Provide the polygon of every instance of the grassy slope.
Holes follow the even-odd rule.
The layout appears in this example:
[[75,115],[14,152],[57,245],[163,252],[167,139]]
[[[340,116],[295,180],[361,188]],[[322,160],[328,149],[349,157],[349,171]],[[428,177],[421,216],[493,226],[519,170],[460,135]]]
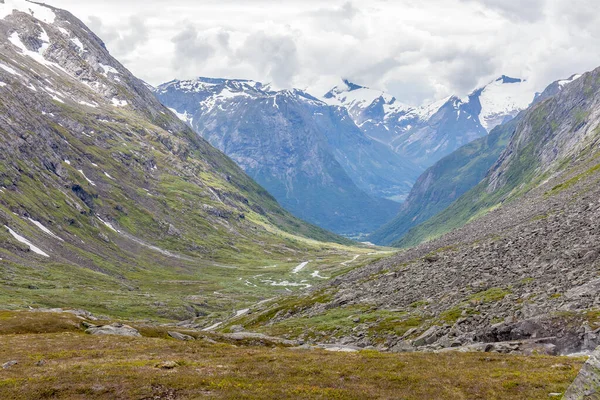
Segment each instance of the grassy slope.
[[[313,284],[323,280],[310,274],[317,269],[326,277],[345,271],[349,266],[340,264],[360,253],[363,263],[382,255],[367,255],[372,249],[353,247],[354,243],[295,218],[279,206],[273,197],[241,171],[230,159],[204,141],[160,105],[141,82],[127,72],[75,18],[61,14],[62,24],[79,37],[90,51],[83,55],[77,52],[53,25],[44,25],[53,43],[51,50],[74,64],[80,73],[117,92],[131,106],[114,108],[111,101],[78,80],[75,76],[51,71],[7,45],[0,54],[0,61],[18,71],[20,75],[0,72],[4,83],[0,104],[0,300],[2,308],[41,307],[82,307],[97,313],[138,318],[179,319],[209,314],[213,318],[253,302],[287,292],[283,286],[274,286],[265,281]],[[119,68],[118,82],[98,72],[83,58],[92,55]],[[50,254],[51,258],[40,257],[10,235],[5,224]],[[26,84],[59,91],[65,101],[56,101],[49,95],[31,90]],[[40,22],[20,14],[15,29],[35,28]],[[63,240],[56,239],[36,227],[28,218],[38,221]],[[300,274],[290,274],[293,268],[306,260],[311,264]],[[99,219],[110,222],[119,232],[104,225]],[[90,108],[73,99],[99,106]]]
[[[354,399],[377,398],[426,399],[433,398],[456,399],[546,399],[549,393],[562,393],[574,379],[584,359],[534,356],[523,357],[494,354],[385,354],[369,351],[354,353],[334,353],[323,351],[298,350],[278,347],[234,346],[224,343],[211,344],[203,340],[183,342],[162,338],[93,337],[84,334],[77,328],[78,318],[66,316],[33,315],[49,322],[53,318],[58,318],[51,333],[42,333],[30,325],[36,318],[22,318],[18,315],[2,312],[0,318],[3,325],[18,325],[22,334],[10,334],[0,329],[0,337],[4,346],[0,347],[0,361],[17,360],[18,364],[0,372],[0,397],[5,399],[60,398],[110,399],[117,398],[194,398],[207,396],[219,399],[245,398],[250,399],[274,398],[283,399]],[[159,367],[167,361],[175,362],[173,370]],[[42,365],[35,364],[44,359]]]
[[487,136],[476,140],[465,146],[439,161],[432,167],[425,171],[417,182],[398,216],[392,221],[369,236],[368,240],[376,244],[389,245],[401,239],[411,228],[424,222],[442,211],[457,199],[480,182],[506,146],[515,129],[516,121],[513,121],[498,127]]

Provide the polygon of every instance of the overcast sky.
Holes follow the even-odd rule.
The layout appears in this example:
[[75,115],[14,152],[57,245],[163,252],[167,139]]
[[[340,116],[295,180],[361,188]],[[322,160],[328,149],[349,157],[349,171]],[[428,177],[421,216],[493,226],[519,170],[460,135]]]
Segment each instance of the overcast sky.
[[600,17],[597,0],[372,0],[336,1],[298,0],[276,1],[270,0],[44,0],[49,4],[69,10],[90,26],[106,43],[110,52],[136,75],[154,85],[177,78],[182,79],[199,76],[253,79],[272,83],[280,88],[295,87],[308,89],[316,95],[322,95],[343,76],[363,85],[388,91],[405,103],[416,105],[452,94],[462,95],[502,74],[526,78],[536,90],[541,90],[550,82],[600,66]]

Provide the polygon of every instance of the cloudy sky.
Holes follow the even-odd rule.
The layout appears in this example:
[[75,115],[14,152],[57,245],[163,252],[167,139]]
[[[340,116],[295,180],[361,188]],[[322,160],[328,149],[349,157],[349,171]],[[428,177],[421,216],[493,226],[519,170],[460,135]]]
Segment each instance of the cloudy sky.
[[323,94],[343,77],[363,85],[388,91],[405,103],[416,105],[453,94],[462,95],[502,74],[526,78],[536,90],[542,90],[549,82],[600,66],[600,16],[596,0],[332,0],[326,2],[315,0],[172,0],[168,2],[155,0],[44,0],[49,4],[69,10],[89,25],[106,43],[110,51],[136,75],[155,85],[177,78],[182,79],[199,76],[253,79],[271,83],[280,88],[295,87],[308,89],[315,94]]

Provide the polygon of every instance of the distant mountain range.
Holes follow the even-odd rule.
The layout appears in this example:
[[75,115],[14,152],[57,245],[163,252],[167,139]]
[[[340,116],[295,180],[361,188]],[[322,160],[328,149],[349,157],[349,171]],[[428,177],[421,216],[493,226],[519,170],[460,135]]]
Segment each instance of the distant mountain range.
[[387,199],[403,202],[422,170],[458,148],[488,133],[488,129],[511,119],[535,98],[522,80],[504,76],[475,91],[465,99],[451,97],[424,107],[414,108],[400,103],[391,95],[355,84],[347,80],[320,98],[298,89],[277,91],[265,84],[253,81],[203,78],[183,81],[175,80],[159,86],[155,91],[156,97],[208,141],[228,155],[272,194],[286,208],[301,218],[338,233],[353,235],[371,232],[391,220],[400,207]]
[[[486,175],[493,164],[505,149],[514,134],[521,119],[522,112],[513,119],[492,129],[491,133],[464,146],[437,162],[423,173],[414,186],[406,202],[402,205],[400,214],[387,224],[369,236],[368,240],[374,243],[388,245],[400,245],[404,243],[414,243],[428,238],[431,232],[428,224],[423,224],[437,214],[443,211],[464,194],[477,185]],[[557,81],[553,83],[543,92],[536,95],[534,105],[560,93],[566,85],[578,79],[581,75],[574,75],[568,79]],[[454,225],[435,225],[444,231],[450,230]],[[452,216],[458,225],[466,220]],[[409,234],[410,230],[420,224],[424,225]],[[421,229],[425,234],[416,234]],[[410,239],[414,235],[419,238]],[[441,215],[451,216],[447,213]]]
[[426,168],[463,145],[485,135],[495,127],[514,118],[518,113],[532,103],[535,95],[524,80],[502,76],[487,85],[477,89],[465,98],[452,96],[422,107],[411,107],[401,103],[391,95],[354,84],[346,79],[342,85],[334,88],[324,96],[328,104],[345,106],[355,122],[366,135],[393,148],[396,152],[420,166]]
[[234,160],[252,177],[263,186],[286,208],[299,217],[333,231],[349,235],[370,232],[391,219],[399,210],[399,203],[384,198],[402,197],[408,193],[421,170],[387,146],[366,136],[355,124],[345,108],[329,105],[305,92],[298,90],[274,91],[267,85],[251,81],[200,78],[192,81],[175,81],[159,86],[156,91],[157,97],[175,112],[203,137]]
[[[600,73],[599,69],[556,82],[535,98],[533,104],[510,121],[494,128],[490,134],[467,145],[439,161],[420,177],[396,222],[380,233],[381,241],[405,248],[395,256],[339,276],[318,292],[312,292],[288,306],[279,303],[261,312],[250,314],[236,324],[264,332],[286,332],[288,340],[299,337],[309,342],[325,340],[362,347],[374,346],[400,352],[421,351],[470,351],[532,353],[562,355],[593,351],[600,343],[597,332],[599,295],[600,235],[597,226],[600,215]],[[350,315],[358,322],[344,330],[344,324],[330,321],[347,321]]]

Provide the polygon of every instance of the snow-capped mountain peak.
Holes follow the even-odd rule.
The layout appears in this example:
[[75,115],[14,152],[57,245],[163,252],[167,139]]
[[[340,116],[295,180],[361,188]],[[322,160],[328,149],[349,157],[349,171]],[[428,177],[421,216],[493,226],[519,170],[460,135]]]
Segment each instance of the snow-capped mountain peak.
[[535,92],[526,80],[510,77],[503,75],[487,85],[474,91],[469,97],[469,101],[479,101],[481,107],[481,111],[479,115],[480,123],[488,132],[508,119],[511,119],[533,102],[535,96]]
[[0,19],[3,19],[12,14],[16,10],[30,15],[39,20],[49,24],[54,24],[56,17],[56,15],[50,7],[24,0],[0,0]]
[[410,107],[401,103],[393,96],[383,91],[371,89],[367,87],[356,84],[347,79],[343,79],[342,84],[335,87],[323,96],[324,101],[331,105],[342,106],[347,108],[351,114],[357,115],[375,102],[381,103],[379,105],[385,107],[388,112],[395,112],[399,110],[408,110]]

